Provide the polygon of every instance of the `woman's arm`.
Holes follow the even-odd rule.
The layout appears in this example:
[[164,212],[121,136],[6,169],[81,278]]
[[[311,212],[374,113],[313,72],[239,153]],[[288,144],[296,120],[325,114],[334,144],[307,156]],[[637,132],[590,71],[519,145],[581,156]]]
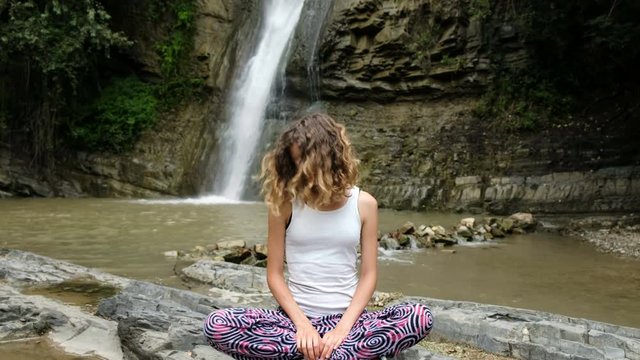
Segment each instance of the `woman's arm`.
[[338,325],[350,329],[357,320],[370,300],[376,287],[377,277],[377,252],[378,245],[377,241],[378,213],[377,202],[375,198],[366,192],[361,192],[359,197],[358,206],[362,223],[361,240],[361,254],[360,277],[359,282],[352,300],[349,306],[343,315]]
[[361,237],[361,255],[360,276],[359,283],[350,304],[334,330],[326,334],[323,338],[323,343],[322,358],[326,359],[330,357],[332,351],[338,347],[346,337],[353,326],[367,305],[371,298],[376,287],[377,277],[377,244],[378,211],[377,202],[375,198],[366,192],[362,191],[359,196],[358,207],[362,224]]
[[284,208],[277,217],[270,211],[268,217],[268,240],[267,283],[274,297],[278,303],[285,311],[296,327],[296,340],[299,351],[301,351],[307,359],[317,359],[320,355],[320,344],[321,338],[293,297],[284,278],[285,235],[286,227],[286,221],[291,213],[291,204]]

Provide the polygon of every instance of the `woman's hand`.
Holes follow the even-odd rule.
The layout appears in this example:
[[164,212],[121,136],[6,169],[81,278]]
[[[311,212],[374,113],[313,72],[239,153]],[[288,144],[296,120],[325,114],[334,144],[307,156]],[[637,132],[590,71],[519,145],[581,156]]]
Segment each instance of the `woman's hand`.
[[350,330],[338,324],[334,329],[328,332],[323,336],[322,341],[322,353],[319,359],[329,359],[333,352],[335,350],[341,345],[348,335]]
[[316,329],[309,323],[297,327],[296,338],[296,343],[299,351],[303,354],[305,359],[310,360],[316,360],[320,357],[321,351],[321,343],[322,339]]

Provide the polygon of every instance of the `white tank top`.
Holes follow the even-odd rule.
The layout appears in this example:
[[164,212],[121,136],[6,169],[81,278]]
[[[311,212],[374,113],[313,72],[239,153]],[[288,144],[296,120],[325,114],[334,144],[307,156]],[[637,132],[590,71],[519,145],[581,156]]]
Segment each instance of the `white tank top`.
[[357,248],[360,242],[361,222],[358,207],[359,188],[353,187],[345,204],[336,210],[324,211],[317,210],[296,202],[292,205],[292,219],[286,231],[285,250],[289,275],[288,286],[296,302],[308,317],[314,317],[344,312],[350,303],[358,283],[357,266]]

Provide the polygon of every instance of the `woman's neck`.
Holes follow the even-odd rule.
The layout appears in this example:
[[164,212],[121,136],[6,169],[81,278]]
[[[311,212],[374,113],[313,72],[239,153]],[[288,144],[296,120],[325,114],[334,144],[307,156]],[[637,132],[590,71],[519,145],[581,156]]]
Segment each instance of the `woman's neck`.
[[347,196],[342,196],[340,199],[326,205],[322,205],[317,208],[317,210],[324,211],[329,211],[336,210],[344,206],[348,200]]

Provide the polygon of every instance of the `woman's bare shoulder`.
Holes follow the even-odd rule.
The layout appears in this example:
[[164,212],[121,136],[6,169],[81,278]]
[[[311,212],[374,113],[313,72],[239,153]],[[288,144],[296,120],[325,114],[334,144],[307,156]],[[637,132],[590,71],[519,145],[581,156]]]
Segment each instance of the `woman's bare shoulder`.
[[285,203],[280,207],[279,211],[280,212],[276,215],[273,210],[269,209],[268,211],[269,217],[269,219],[278,220],[284,222],[286,222],[290,217],[292,213],[292,204],[290,203]]
[[361,208],[370,209],[377,209],[378,203],[377,205],[377,200],[372,195],[365,191],[360,191],[359,197],[358,199],[358,203]]

